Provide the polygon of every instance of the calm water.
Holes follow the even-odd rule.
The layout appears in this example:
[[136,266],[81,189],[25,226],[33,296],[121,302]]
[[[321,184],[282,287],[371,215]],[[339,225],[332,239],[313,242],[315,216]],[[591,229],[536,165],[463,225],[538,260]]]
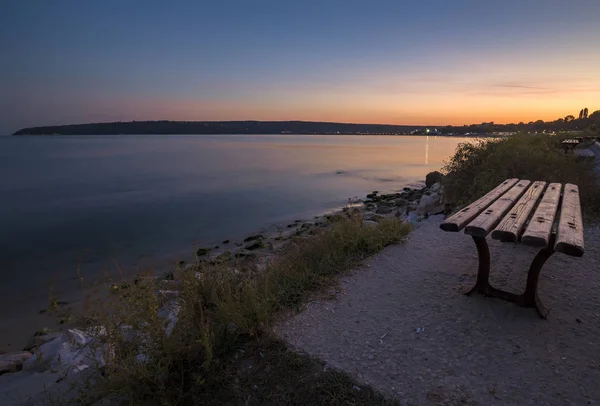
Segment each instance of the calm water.
[[0,277],[0,312],[9,312],[13,304],[22,305],[46,296],[49,282],[59,290],[73,281],[79,266],[85,274],[93,275],[103,269],[114,269],[117,263],[124,267],[190,255],[194,246],[214,244],[226,239],[234,239],[272,224],[284,224],[296,218],[307,218],[341,206],[349,197],[362,196],[373,190],[392,191],[422,180],[427,172],[438,169],[462,139],[438,137],[251,135],[211,136],[154,136],[0,137]]

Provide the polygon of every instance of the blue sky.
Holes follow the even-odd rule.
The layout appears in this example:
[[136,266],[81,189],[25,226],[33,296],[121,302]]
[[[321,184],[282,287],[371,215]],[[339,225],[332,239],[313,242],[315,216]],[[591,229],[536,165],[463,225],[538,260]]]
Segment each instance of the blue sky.
[[411,1],[143,1],[89,0],[67,1],[4,1],[0,21],[0,43],[3,55],[0,62],[0,133],[27,126],[103,121],[157,119],[214,120],[239,119],[310,120],[420,124],[456,124],[494,120],[500,122],[548,119],[578,112],[580,108],[600,109],[600,53],[597,46],[600,39],[600,0],[451,1],[447,0]]

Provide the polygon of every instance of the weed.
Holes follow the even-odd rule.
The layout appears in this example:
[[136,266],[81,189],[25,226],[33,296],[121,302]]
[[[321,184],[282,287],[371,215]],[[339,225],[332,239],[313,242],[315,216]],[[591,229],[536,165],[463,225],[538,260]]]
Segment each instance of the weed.
[[[85,403],[107,397],[120,399],[129,404],[308,404],[386,404],[385,400],[367,388],[359,386],[337,371],[322,371],[323,366],[316,361],[293,353],[271,336],[269,327],[286,310],[296,308],[313,293],[335,284],[336,277],[387,245],[401,241],[410,230],[409,226],[396,219],[382,220],[375,226],[365,225],[360,215],[351,213],[330,217],[330,228],[319,228],[311,237],[296,237],[289,240],[262,272],[251,274],[233,271],[227,263],[201,263],[191,269],[176,269],[173,276],[178,286],[176,314],[178,319],[170,335],[164,332],[169,321],[164,312],[175,310],[173,303],[165,302],[156,292],[159,286],[152,279],[145,279],[114,294],[102,296],[102,303],[95,305],[92,319],[104,327],[99,342],[109,349],[103,373],[87,383],[86,389],[80,391],[80,402]],[[249,374],[248,365],[253,365],[253,372]]]

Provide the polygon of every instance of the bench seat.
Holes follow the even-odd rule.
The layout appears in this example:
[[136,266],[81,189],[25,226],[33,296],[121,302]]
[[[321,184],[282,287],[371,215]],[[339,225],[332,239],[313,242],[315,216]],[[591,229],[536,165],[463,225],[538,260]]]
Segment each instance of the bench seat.
[[[546,260],[555,252],[577,257],[584,255],[584,235],[578,186],[573,184],[547,183],[543,181],[520,180],[514,178],[506,180],[484,196],[446,219],[440,226],[442,230],[452,232],[464,231],[473,238],[478,252],[479,264],[476,284],[467,294],[476,291],[485,295],[511,301],[525,307],[534,307],[542,318],[546,318],[547,312],[538,297],[537,286],[539,275]],[[486,239],[488,235],[502,242],[521,243],[541,248],[533,260],[528,272],[526,288],[523,294],[517,294],[496,289],[489,284],[490,258],[489,248]]]

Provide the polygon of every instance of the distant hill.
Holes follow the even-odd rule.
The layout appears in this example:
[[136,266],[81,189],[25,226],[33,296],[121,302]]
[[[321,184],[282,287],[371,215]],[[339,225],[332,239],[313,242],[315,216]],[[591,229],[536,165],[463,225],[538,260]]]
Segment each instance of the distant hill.
[[497,124],[493,122],[458,126],[429,127],[423,126],[396,125],[293,121],[144,121],[99,123],[23,128],[12,135],[109,135],[132,134],[354,134],[418,134],[441,135],[467,135],[478,136],[488,134],[523,132],[528,133],[570,131],[585,131],[590,134],[600,136],[600,109],[588,114],[588,108],[583,108],[577,118],[571,115],[551,121],[522,122],[514,124]]
[[405,134],[410,132],[424,130],[423,126],[388,125],[372,124],[357,124],[322,122],[288,121],[135,121],[129,122],[99,123],[23,128],[12,135],[108,135],[131,134],[283,134]]

